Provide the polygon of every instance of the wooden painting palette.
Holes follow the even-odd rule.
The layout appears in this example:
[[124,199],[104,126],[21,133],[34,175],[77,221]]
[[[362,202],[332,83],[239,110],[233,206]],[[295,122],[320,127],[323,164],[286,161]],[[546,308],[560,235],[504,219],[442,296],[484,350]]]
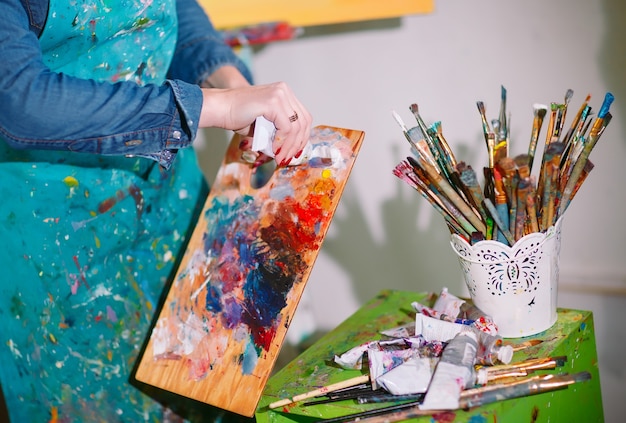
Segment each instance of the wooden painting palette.
[[306,164],[276,168],[265,185],[255,189],[252,183],[252,167],[241,158],[238,136],[233,137],[198,221],[136,370],[136,379],[150,385],[245,416],[253,416],[277,357],[364,137],[364,132],[318,125],[311,133],[312,154]]

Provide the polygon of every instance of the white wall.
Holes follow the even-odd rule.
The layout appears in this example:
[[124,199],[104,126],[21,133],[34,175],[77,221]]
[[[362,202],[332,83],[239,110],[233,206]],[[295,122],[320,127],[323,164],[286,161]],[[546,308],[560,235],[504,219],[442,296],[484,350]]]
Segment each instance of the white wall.
[[255,52],[252,63],[258,83],[286,80],[314,116],[314,123],[364,130],[365,140],[319,258],[312,273],[291,333],[311,325],[311,316],[317,329],[331,329],[383,288],[439,292],[444,285],[454,293],[464,293],[458,262],[449,245],[447,231],[440,216],[416,193],[392,175],[392,168],[409,153],[408,145],[389,111],[397,110],[408,124],[415,125],[407,106],[416,101],[427,124],[439,120],[456,156],[480,170],[487,157],[475,101],[484,100],[489,118],[497,118],[501,84],[507,88],[512,130],[511,156],[527,151],[534,103],[562,102],[566,89],[574,89],[570,118],[589,92],[592,96],[591,103],[597,113],[606,91],[614,92],[613,120],[590,157],[596,166],[572,203],[564,220],[560,285],[564,293],[583,288],[591,293],[564,295],[561,305],[593,309],[597,320],[608,325],[597,329],[606,345],[599,345],[603,388],[616,398],[622,397],[624,376],[622,358],[609,351],[624,351],[624,337],[616,341],[607,331],[613,318],[625,319],[626,296],[609,298],[612,308],[606,308],[603,293],[626,293],[626,223],[626,192],[622,167],[626,160],[626,29],[626,4],[621,0],[529,0],[513,2],[494,0],[437,0],[434,14],[381,21],[310,28],[297,40],[273,43]]

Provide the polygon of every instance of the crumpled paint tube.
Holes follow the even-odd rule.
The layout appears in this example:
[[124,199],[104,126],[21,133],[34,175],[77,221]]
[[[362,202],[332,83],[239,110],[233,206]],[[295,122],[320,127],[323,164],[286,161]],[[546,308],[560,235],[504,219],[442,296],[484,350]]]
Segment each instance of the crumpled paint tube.
[[460,313],[458,317],[471,320],[475,320],[474,321],[473,325],[480,330],[491,335],[497,335],[498,331],[497,326],[491,317],[485,314],[484,312],[474,305],[466,302],[461,306]]
[[452,315],[445,314],[433,308],[424,305],[418,302],[412,302],[411,305],[415,311],[424,315],[440,320],[456,323],[468,325],[472,325],[474,322],[474,320],[456,318]]
[[439,359],[424,357],[414,356],[403,363],[380,376],[376,379],[377,383],[384,389],[392,394],[397,395],[417,394],[426,392],[433,374],[433,370],[438,360]]
[[415,330],[416,334],[421,334],[428,342],[435,341],[448,341],[455,337],[466,325],[441,320],[423,315],[418,313],[416,316],[416,321]]
[[452,339],[445,348],[435,370],[423,402],[419,408],[423,410],[451,410],[459,408],[459,401],[461,393],[464,389],[474,386],[476,377],[474,368],[478,347],[478,337],[475,331],[469,328],[465,328]]
[[370,341],[354,347],[340,355],[335,355],[334,362],[344,369],[362,369],[362,360],[365,353],[372,348],[378,348],[380,349],[394,345],[399,345],[403,346],[407,344],[403,338],[379,341]]
[[377,381],[379,377],[384,375],[393,369],[401,365],[408,360],[415,356],[417,352],[411,349],[402,349],[382,350],[376,347],[367,349],[368,358],[369,372],[373,390],[376,390],[380,387]]
[[408,324],[401,326],[381,331],[380,333],[383,335],[394,338],[406,338],[411,337],[415,335],[415,324]]
[[478,342],[477,363],[485,365],[508,364],[511,362],[514,351],[512,345],[503,345],[503,338],[497,335],[493,335],[477,330],[478,337]]
[[[315,158],[328,159],[332,162],[332,167],[343,166],[343,158],[341,152],[335,147],[327,145],[319,144],[314,145],[309,142],[307,142],[300,156],[291,158],[288,164],[291,166],[303,164]],[[273,123],[262,116],[256,118],[251,150],[255,152],[261,152],[268,156],[273,158],[275,156],[272,145],[274,138],[276,129]],[[244,160],[254,162],[257,158],[244,155]]]
[[461,307],[466,301],[461,299],[450,293],[448,291],[447,287],[444,287],[433,305],[433,309],[445,315],[451,316],[452,318],[456,318],[460,313]]

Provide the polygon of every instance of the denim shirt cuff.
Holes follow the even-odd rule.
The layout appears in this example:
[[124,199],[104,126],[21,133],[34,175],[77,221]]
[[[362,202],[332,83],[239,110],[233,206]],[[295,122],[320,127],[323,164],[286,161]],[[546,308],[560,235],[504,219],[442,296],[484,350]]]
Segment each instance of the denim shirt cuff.
[[171,87],[173,92],[178,113],[174,114],[173,119],[165,145],[159,153],[152,153],[136,154],[136,155],[157,161],[165,170],[169,169],[176,157],[177,152],[180,148],[190,147],[197,134],[203,98],[201,88],[195,85],[176,80],[167,80],[165,83]]

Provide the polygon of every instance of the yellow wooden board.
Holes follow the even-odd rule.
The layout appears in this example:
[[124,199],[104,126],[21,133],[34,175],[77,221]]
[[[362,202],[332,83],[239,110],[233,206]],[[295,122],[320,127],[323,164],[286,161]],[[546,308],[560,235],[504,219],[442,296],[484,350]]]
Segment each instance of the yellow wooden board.
[[206,10],[214,24],[219,29],[239,27],[271,22],[283,21],[293,26],[310,26],[369,20],[392,18],[408,15],[430,13],[434,8],[434,0],[316,0],[310,1],[292,0],[198,0],[202,7]]
[[365,135],[362,131],[319,126],[312,130],[310,158],[305,164],[275,168],[263,186],[254,181],[251,165],[242,159],[237,135],[232,140],[154,326],[135,375],[138,381],[217,407],[246,416],[253,416],[282,344]]

